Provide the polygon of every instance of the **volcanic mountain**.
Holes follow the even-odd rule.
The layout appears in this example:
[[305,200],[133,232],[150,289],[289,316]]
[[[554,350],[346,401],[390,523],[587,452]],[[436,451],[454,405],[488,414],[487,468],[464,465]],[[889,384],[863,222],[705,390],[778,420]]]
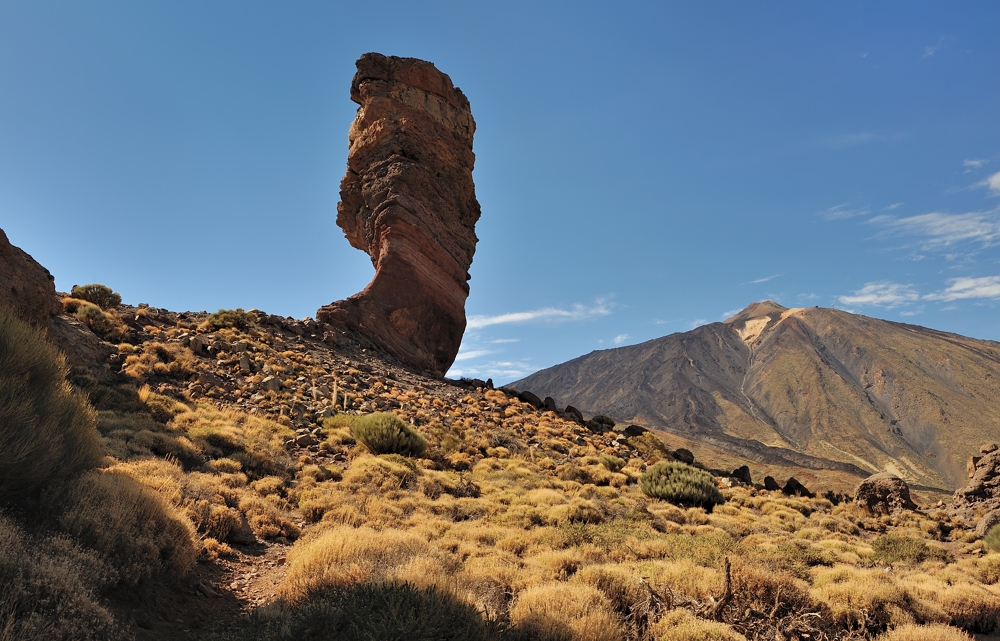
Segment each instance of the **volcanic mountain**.
[[770,301],[755,303],[727,320],[631,346],[594,352],[538,372],[511,385],[592,412],[662,430],[759,463],[846,472],[862,477],[886,469],[922,487],[949,490],[966,484],[966,462],[984,441],[1000,440],[1000,343],[974,339],[918,326],[891,322],[822,307],[788,309]]

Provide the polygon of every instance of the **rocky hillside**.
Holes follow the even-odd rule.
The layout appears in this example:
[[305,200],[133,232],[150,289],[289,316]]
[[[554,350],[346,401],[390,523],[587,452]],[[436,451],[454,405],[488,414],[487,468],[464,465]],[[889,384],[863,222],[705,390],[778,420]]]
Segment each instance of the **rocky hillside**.
[[595,352],[539,372],[511,385],[590,411],[662,430],[760,463],[789,464],[815,470],[833,470],[863,476],[882,470],[892,471],[918,486],[951,490],[966,484],[968,460],[982,442],[1000,439],[1000,345],[912,325],[895,323],[825,308],[788,309],[768,301],[753,304],[730,319],[637,345]]

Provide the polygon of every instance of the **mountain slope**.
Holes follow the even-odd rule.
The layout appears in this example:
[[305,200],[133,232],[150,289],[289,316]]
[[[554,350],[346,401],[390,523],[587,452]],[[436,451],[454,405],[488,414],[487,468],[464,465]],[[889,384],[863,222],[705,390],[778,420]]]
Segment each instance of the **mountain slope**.
[[511,385],[589,411],[658,428],[763,463],[793,464],[808,468],[848,471],[863,476],[878,470],[890,470],[919,485],[950,490],[965,484],[965,462],[984,440],[1000,440],[1000,345],[912,325],[889,322],[825,308],[788,309],[767,301],[753,304],[730,319],[632,346],[595,352],[539,372]]

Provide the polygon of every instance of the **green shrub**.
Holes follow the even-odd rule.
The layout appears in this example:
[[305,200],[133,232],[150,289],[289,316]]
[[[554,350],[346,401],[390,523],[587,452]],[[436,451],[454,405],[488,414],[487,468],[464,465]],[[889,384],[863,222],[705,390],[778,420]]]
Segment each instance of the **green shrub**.
[[427,443],[423,436],[414,430],[394,414],[381,412],[368,415],[355,420],[352,429],[355,438],[374,454],[398,454],[406,456],[421,457],[426,453]]
[[460,601],[448,593],[431,588],[422,590],[408,584],[361,584],[346,589],[324,592],[297,606],[279,603],[259,609],[221,636],[212,638],[221,641],[315,641],[330,639],[346,641],[373,641],[387,639],[404,639],[418,641],[488,641],[501,639],[499,625],[484,620],[474,607]]
[[1000,552],[1000,524],[994,526],[989,530],[984,538],[984,542],[994,551]]
[[607,469],[612,472],[618,472],[625,466],[626,462],[623,458],[610,455],[601,455],[599,458],[599,462]]
[[206,321],[201,325],[207,329],[213,328],[217,329],[227,327],[233,327],[242,330],[246,330],[250,325],[255,324],[258,320],[257,316],[251,312],[245,312],[241,307],[234,310],[221,309],[215,313],[209,314]]
[[867,561],[872,565],[892,565],[900,563],[915,564],[930,559],[949,560],[949,554],[945,550],[931,546],[921,539],[897,534],[886,534],[875,539],[872,543],[873,552]]
[[113,317],[96,305],[87,303],[78,307],[75,316],[80,322],[86,325],[92,332],[103,340],[114,341],[120,340],[124,334],[122,324]]
[[102,455],[96,424],[96,414],[89,406],[85,397],[72,389],[65,379],[67,372],[63,357],[36,331],[4,309],[0,309],[0,504],[20,503],[55,481],[72,476],[97,465]]
[[109,309],[121,305],[122,300],[120,294],[116,293],[110,288],[101,284],[90,284],[82,286],[74,285],[71,291],[71,296],[74,298],[84,300],[94,304],[103,309]]
[[640,479],[640,489],[648,496],[665,500],[678,505],[703,507],[709,511],[716,505],[724,502],[724,498],[718,489],[713,478],[709,473],[680,462],[663,461],[647,469]]

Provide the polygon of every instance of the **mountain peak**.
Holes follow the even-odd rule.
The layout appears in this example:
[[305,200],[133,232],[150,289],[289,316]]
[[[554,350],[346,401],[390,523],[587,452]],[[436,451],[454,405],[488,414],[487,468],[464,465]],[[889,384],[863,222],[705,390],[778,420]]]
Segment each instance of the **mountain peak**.
[[779,315],[789,309],[770,300],[765,300],[760,302],[753,302],[744,309],[735,315],[724,321],[725,324],[732,325],[777,313]]

